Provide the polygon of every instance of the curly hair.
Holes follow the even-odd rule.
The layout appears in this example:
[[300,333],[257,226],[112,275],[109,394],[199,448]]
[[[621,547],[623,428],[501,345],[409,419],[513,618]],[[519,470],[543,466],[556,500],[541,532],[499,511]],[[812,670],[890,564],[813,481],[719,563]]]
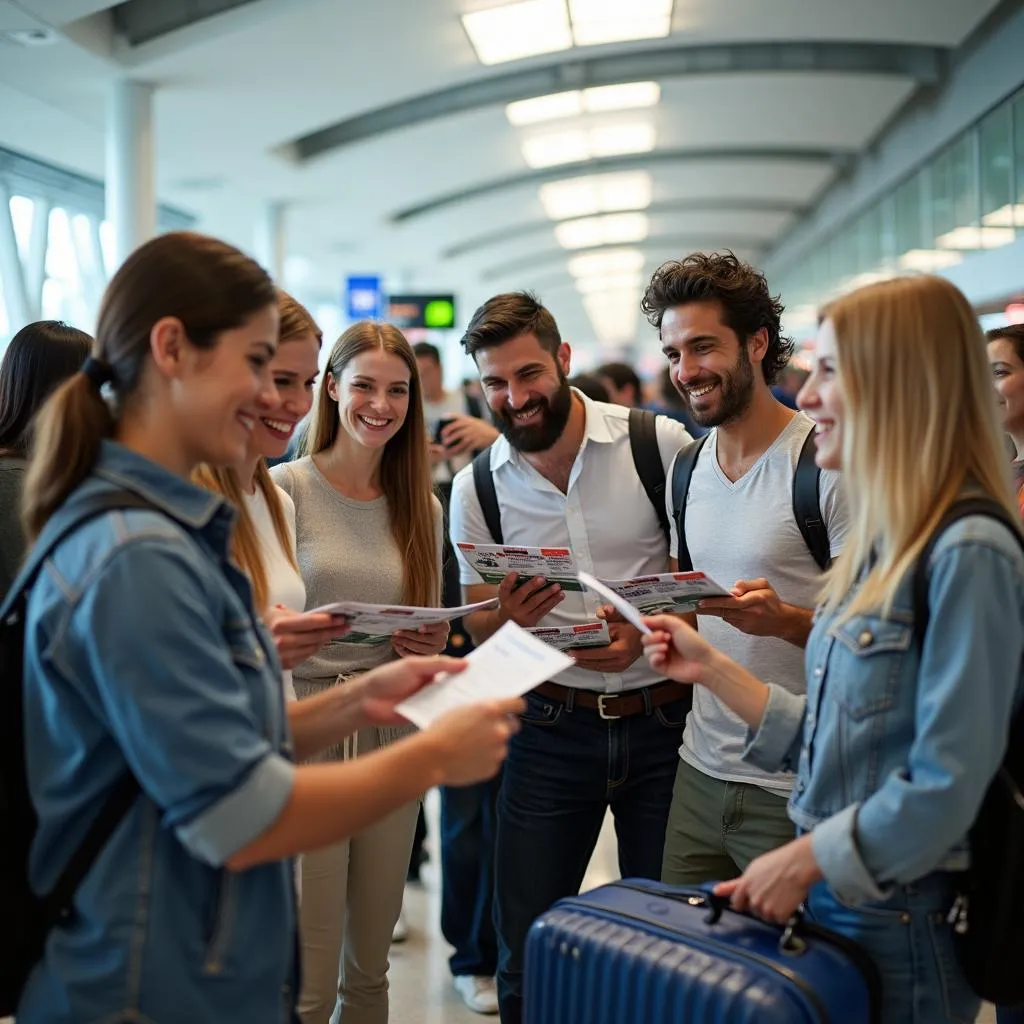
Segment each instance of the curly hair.
[[729,250],[722,252],[694,253],[683,259],[666,262],[654,274],[642,300],[642,309],[649,322],[660,331],[663,315],[667,309],[696,302],[716,302],[721,306],[723,322],[744,342],[761,328],[766,329],[769,344],[761,365],[766,384],[773,385],[792,357],[795,344],[781,333],[781,317],[784,307],[777,296],[771,296],[765,277],[753,267],[741,261]]

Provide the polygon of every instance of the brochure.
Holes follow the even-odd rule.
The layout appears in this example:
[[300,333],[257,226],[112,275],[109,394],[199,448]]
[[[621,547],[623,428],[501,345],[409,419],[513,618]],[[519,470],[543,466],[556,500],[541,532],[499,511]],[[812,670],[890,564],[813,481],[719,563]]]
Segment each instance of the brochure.
[[607,623],[599,620],[563,627],[536,627],[526,630],[532,635],[558,650],[567,650],[579,648],[607,646],[611,642]]
[[380,605],[349,601],[330,604],[312,610],[318,613],[327,613],[337,616],[345,616],[351,631],[333,641],[335,643],[371,646],[388,642],[395,630],[415,630],[421,626],[442,621],[449,622],[474,612],[497,607],[497,597],[486,601],[454,608],[432,608]]
[[623,598],[644,615],[650,615],[665,611],[676,614],[693,612],[701,600],[719,597],[730,597],[728,591],[702,571],[670,573],[634,578],[629,580],[603,581],[608,588]]
[[577,577],[576,565],[571,552],[568,548],[545,548],[493,545],[477,545],[461,542],[457,545],[467,561],[487,584],[499,585],[510,572],[518,573],[520,585],[537,576],[542,576],[550,583],[557,583],[563,590],[579,592],[583,589]]

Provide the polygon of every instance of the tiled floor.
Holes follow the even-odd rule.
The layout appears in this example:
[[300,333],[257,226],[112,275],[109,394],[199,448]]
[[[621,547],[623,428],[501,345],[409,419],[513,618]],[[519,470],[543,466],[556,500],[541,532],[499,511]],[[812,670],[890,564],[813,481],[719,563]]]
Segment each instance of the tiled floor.
[[[467,1010],[452,986],[447,964],[449,949],[440,933],[439,923],[440,907],[439,881],[435,841],[437,834],[437,794],[430,794],[427,801],[430,861],[424,868],[423,885],[407,888],[406,911],[410,926],[410,937],[405,943],[393,947],[391,962],[391,1005],[390,1024],[478,1024],[487,1019]],[[608,819],[583,887],[590,888],[618,877],[614,833]],[[976,1024],[994,1024],[994,1012],[986,1006]]]

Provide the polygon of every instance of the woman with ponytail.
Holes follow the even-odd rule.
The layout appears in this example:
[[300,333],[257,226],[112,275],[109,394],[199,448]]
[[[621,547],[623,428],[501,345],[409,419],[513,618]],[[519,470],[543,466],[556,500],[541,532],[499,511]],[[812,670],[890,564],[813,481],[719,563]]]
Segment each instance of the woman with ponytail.
[[255,612],[249,579],[229,559],[234,513],[221,499],[189,481],[197,466],[237,466],[246,460],[255,423],[279,403],[270,365],[278,343],[278,299],[270,279],[256,264],[225,243],[188,232],[154,238],[131,255],[114,276],[103,299],[92,356],[48,401],[38,419],[24,502],[26,534],[50,554],[28,591],[24,650],[23,723],[28,787],[38,822],[28,863],[30,884],[41,897],[49,895],[95,823],[116,807],[115,824],[53,929],[20,994],[18,1024],[74,1024],[89,1020],[130,1020],[185,1024],[241,1020],[253,1024],[292,1021],[298,972],[291,857],[341,840],[411,802],[431,784],[473,782],[494,775],[505,753],[518,701],[489,703],[451,713],[430,729],[351,764],[294,765],[368,724],[398,724],[395,705],[456,663],[440,658],[409,659],[364,675],[352,687],[285,708],[278,653]]

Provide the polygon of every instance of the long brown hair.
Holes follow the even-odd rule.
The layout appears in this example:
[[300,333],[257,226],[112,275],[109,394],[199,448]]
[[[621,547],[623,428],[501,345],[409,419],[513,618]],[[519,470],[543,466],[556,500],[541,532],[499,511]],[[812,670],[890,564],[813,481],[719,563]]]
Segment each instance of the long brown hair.
[[[212,467],[203,465],[193,473],[193,481],[223,496],[238,511],[231,542],[231,554],[236,563],[249,577],[252,584],[255,607],[263,613],[269,606],[269,583],[259,537],[245,500],[246,496],[237,469],[230,467]],[[256,468],[254,482],[257,492],[262,495],[268,507],[277,539],[292,566],[298,571],[296,556],[279,491],[272,479],[265,461],[260,459]],[[280,318],[279,345],[313,336],[320,346],[323,334],[307,309],[290,295],[279,289],[277,293]]]
[[[410,392],[407,416],[399,431],[387,443],[381,462],[381,486],[388,503],[391,531],[402,557],[404,569],[403,600],[408,605],[426,607],[435,605],[440,600],[440,575],[428,440],[423,409],[422,390],[415,357],[409,343],[397,328],[388,324],[362,320],[348,328],[335,343],[328,360],[328,372],[338,382],[348,363],[365,351],[379,350],[398,356],[410,370]],[[339,431],[339,404],[330,396],[325,377],[320,387],[307,440],[308,454],[317,454],[332,447]]]
[[137,248],[114,275],[102,299],[92,355],[110,366],[113,409],[85,373],[74,373],[44,405],[35,424],[33,455],[27,475],[23,499],[23,520],[28,538],[33,541],[56,510],[93,470],[103,439],[113,435],[117,417],[138,388],[150,351],[150,331],[164,317],[180,319],[189,342],[199,349],[214,349],[222,332],[242,326],[250,317],[276,302],[274,287],[266,272],[237,249],[221,241],[188,231],[162,235]]

